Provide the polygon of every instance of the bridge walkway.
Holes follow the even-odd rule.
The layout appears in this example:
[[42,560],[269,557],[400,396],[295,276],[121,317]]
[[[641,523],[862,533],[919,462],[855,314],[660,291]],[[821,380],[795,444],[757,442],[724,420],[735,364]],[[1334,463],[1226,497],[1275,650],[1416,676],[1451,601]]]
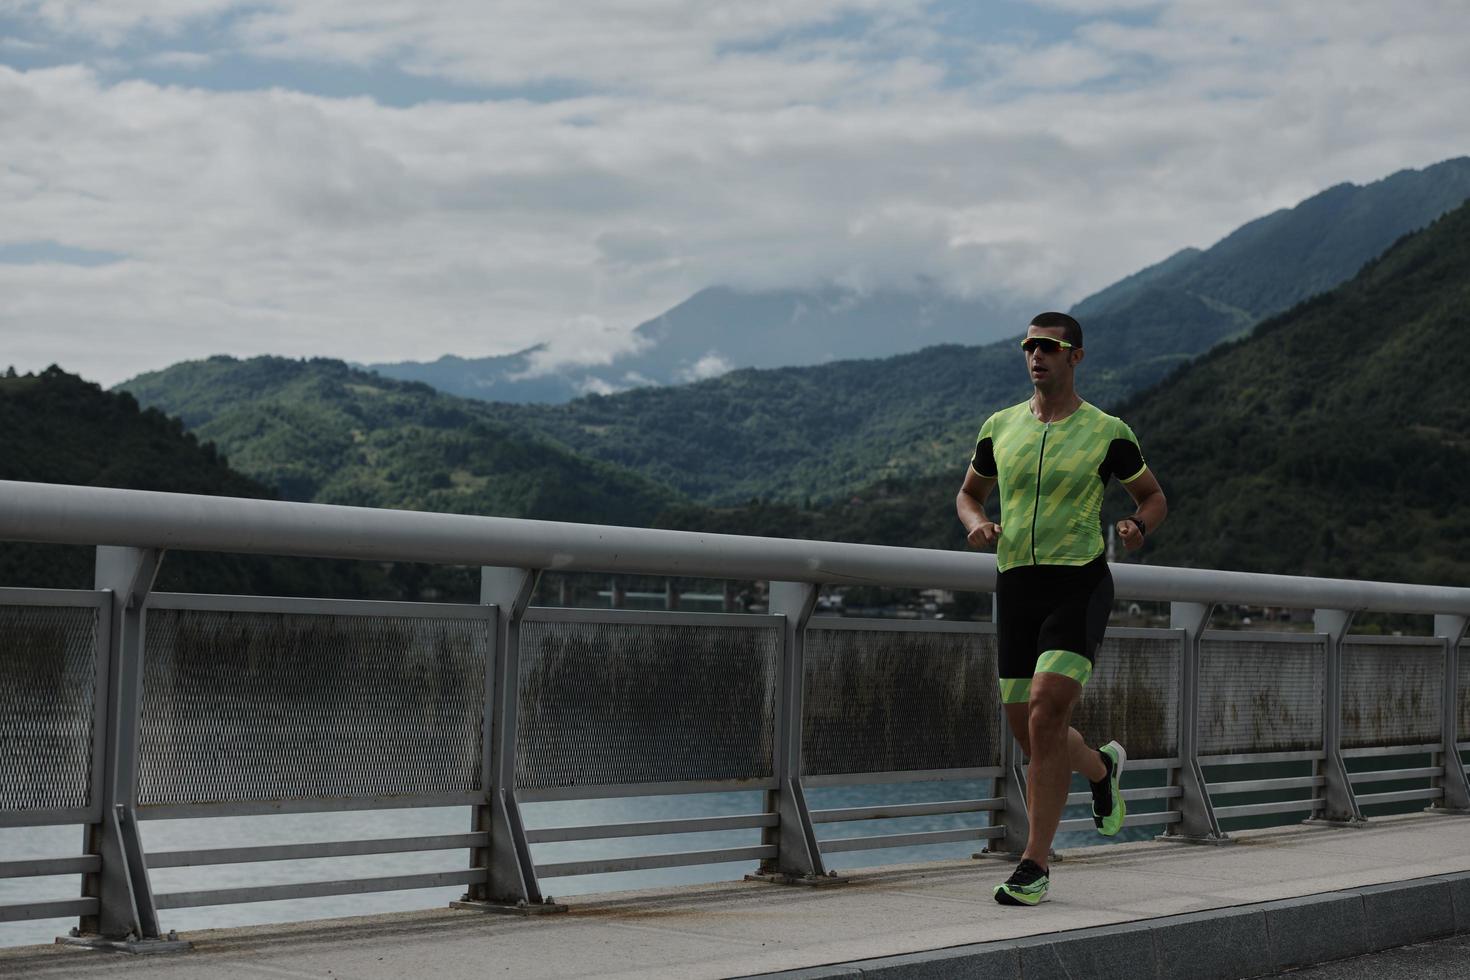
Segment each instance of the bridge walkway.
[[0,952],[0,976],[205,980],[271,977],[378,980],[385,978],[735,977],[797,970],[794,976],[936,976],[1242,977],[1470,932],[1470,819],[1415,813],[1377,820],[1361,830],[1302,825],[1237,833],[1229,846],[1140,842],[1067,851],[1054,866],[1053,900],[1036,909],[1001,908],[990,899],[990,886],[1010,870],[1006,863],[982,860],[892,866],[851,873],[849,883],[820,889],[739,882],[573,898],[569,913],[525,918],[446,910],[184,934],[196,947],[187,953],[148,957],[38,946]]

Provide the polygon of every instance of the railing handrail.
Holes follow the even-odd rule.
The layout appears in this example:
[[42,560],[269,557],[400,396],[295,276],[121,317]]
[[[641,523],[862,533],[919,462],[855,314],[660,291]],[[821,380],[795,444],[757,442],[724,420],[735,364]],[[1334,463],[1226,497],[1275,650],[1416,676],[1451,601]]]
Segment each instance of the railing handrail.
[[[504,566],[547,570],[988,591],[996,586],[994,555],[912,548],[357,507],[350,506],[0,480],[0,540],[347,559]],[[1470,616],[1470,588],[1465,588],[1115,563],[1113,570],[1117,597],[1180,602],[1219,602],[1284,607]]]

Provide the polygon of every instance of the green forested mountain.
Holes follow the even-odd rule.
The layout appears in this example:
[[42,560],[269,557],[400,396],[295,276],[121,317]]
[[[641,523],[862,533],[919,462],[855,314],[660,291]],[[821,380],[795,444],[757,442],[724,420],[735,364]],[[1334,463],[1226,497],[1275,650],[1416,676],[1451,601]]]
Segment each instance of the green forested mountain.
[[[1470,320],[1470,205],[1465,205],[1392,248],[1348,283],[1266,322],[1248,336],[1220,347],[1114,408],[1133,427],[1170,500],[1170,518],[1139,557],[1154,564],[1470,585],[1470,407],[1459,388],[1470,374],[1470,349],[1460,342]],[[669,526],[758,534],[947,548],[964,547],[952,502],[965,471],[962,465],[920,480],[877,484],[839,504],[817,509],[768,504],[713,509],[685,505],[665,513]],[[1132,510],[1127,497],[1115,484],[1104,510],[1110,521]],[[1083,373],[1079,386],[1091,399],[1092,381]]]
[[1348,280],[1395,241],[1470,199],[1470,158],[1460,157],[1420,170],[1406,170],[1366,185],[1338,184],[1291,208],[1280,210],[1244,225],[1207,250],[1185,250],[1078,303],[1071,311],[1086,327],[1095,370],[1105,370],[1127,389],[1138,389],[1156,381],[1183,362],[1223,340],[1241,335],[1261,320]]
[[[809,367],[738,371],[693,385],[645,388],[558,405],[502,405],[444,396],[421,384],[395,382],[330,361],[210,359],[139,377],[123,385],[146,404],[161,406],[225,449],[241,470],[297,499],[643,524],[670,505],[669,521],[681,514],[680,494],[697,504],[732,506],[754,499],[787,501],[791,519],[856,495],[900,504],[902,487],[933,473],[937,481],[958,482],[981,420],[992,410],[1025,398],[1030,388],[1014,340],[979,347],[945,345],[887,359],[844,361]],[[1087,330],[1088,357],[1081,375],[1089,399],[1108,409],[1224,338],[1245,333],[1262,317],[1345,278],[1400,235],[1470,195],[1470,159],[1459,159],[1361,187],[1343,185],[1244,227],[1206,251],[1185,251],[1092,297],[1075,307]]]
[[[962,466],[981,420],[991,411],[1026,397],[1029,387],[1013,340],[978,347],[942,346],[881,360],[840,362],[809,368],[741,371],[693,385],[641,389],[559,405],[503,406],[501,417],[539,432],[581,453],[636,469],[706,504],[732,504],[754,498],[831,502],[879,479],[909,479]],[[1300,204],[1250,223],[1206,251],[1188,250],[1090,297],[1074,308],[1086,331],[1088,358],[1085,371],[1090,399],[1103,406],[1159,380],[1181,363],[1301,300],[1344,281],[1398,239],[1470,197],[1470,158],[1459,158],[1419,171],[1405,171],[1367,186],[1339,185]]]
[[[0,479],[257,498],[275,496],[269,488],[231,469],[211,444],[201,444],[179,421],[153,409],[142,411],[132,396],[105,392],[98,386],[53,367],[38,375],[0,377]],[[267,592],[283,590],[301,595],[357,595],[367,590],[374,575],[353,563],[297,561],[265,558],[177,553],[167,556],[159,575],[159,589],[171,590]],[[91,588],[93,556],[90,548],[0,542],[0,585],[63,588]]]
[[676,496],[667,489],[636,474],[574,454],[496,420],[491,405],[444,395],[423,384],[394,381],[323,358],[303,362],[267,356],[244,361],[218,357],[179,365],[131,380],[124,386],[143,403],[181,417],[194,433],[219,445],[238,469],[292,499],[343,504],[615,524],[645,524]]

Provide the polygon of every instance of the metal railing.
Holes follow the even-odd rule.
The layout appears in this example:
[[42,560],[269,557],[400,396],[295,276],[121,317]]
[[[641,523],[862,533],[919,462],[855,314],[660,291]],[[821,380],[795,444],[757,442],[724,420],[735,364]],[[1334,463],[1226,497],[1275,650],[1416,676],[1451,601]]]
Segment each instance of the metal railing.
[[[0,482],[0,539],[97,546],[95,591],[0,589],[0,828],[78,822],[88,829],[80,856],[0,862],[0,878],[80,874],[81,897],[0,906],[0,921],[77,916],[85,934],[156,939],[161,909],[464,884],[464,907],[547,911],[540,882],[558,876],[751,860],[770,881],[828,882],[826,856],[839,852],[976,839],[998,852],[1019,851],[1026,837],[1024,766],[1001,720],[991,623],[812,618],[821,584],[993,590],[996,565],[988,555]],[[1170,628],[1111,629],[1074,723],[1093,742],[1120,737],[1144,783],[1125,790],[1132,826],[1156,826],[1165,840],[1226,842],[1222,823],[1249,817],[1362,823],[1365,809],[1420,800],[1443,812],[1470,812],[1464,752],[1470,749],[1470,589],[1122,565],[1113,569],[1118,598],[1171,602]],[[483,568],[480,604],[410,603],[160,594],[150,588],[166,549],[469,564]],[[463,834],[146,852],[138,821],[164,818],[470,805],[474,817]],[[770,581],[766,615],[531,608],[537,576],[547,570]],[[155,894],[149,872],[164,868],[465,849],[466,870]],[[542,801],[730,791],[763,792],[760,813],[527,829],[521,806]],[[537,845],[726,830],[760,831],[758,845],[571,861],[537,861]],[[811,809],[805,790],[820,786],[988,779],[993,792],[979,798]],[[1207,630],[1217,602],[1316,609],[1313,633]],[[956,814],[982,815],[981,826],[819,839],[816,826]],[[1348,634],[1358,611],[1432,614],[1434,636],[1389,639]],[[1262,764],[1299,767],[1296,775],[1262,775]],[[1087,818],[1063,821],[1062,830],[1090,829]]]

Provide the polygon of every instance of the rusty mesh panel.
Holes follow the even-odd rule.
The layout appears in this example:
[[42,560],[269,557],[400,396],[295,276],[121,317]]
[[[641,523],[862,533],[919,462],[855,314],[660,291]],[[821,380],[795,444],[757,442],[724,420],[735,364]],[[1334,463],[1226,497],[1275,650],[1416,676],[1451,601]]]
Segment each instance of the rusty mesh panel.
[[1354,642],[1343,645],[1343,691],[1342,748],[1351,748],[1422,744],[1440,741],[1444,667],[1442,641],[1431,646],[1418,646]]
[[1204,639],[1201,644],[1199,751],[1202,756],[1311,750],[1322,749],[1326,647],[1324,638],[1312,638],[1297,642]]
[[990,767],[1000,765],[999,718],[994,636],[983,634],[810,628],[807,633],[803,733],[804,772],[813,775]]
[[196,804],[471,793],[480,789],[485,668],[491,641],[485,621],[473,619],[149,609],[146,618],[145,684],[140,731],[139,791],[141,804]]
[[772,774],[778,673],[782,640],[780,627],[757,627],[531,621],[520,628],[520,714],[517,739],[517,786],[538,789],[561,787],[769,778]]
[[95,609],[33,606],[0,606],[0,812],[84,808],[90,806],[92,789],[91,767],[99,617]]
[[1097,654],[1094,670],[1073,713],[1073,725],[1092,746],[1115,739],[1122,743],[1131,759],[1169,759],[1177,755],[1180,642],[1177,638],[1123,638],[1108,636]]

